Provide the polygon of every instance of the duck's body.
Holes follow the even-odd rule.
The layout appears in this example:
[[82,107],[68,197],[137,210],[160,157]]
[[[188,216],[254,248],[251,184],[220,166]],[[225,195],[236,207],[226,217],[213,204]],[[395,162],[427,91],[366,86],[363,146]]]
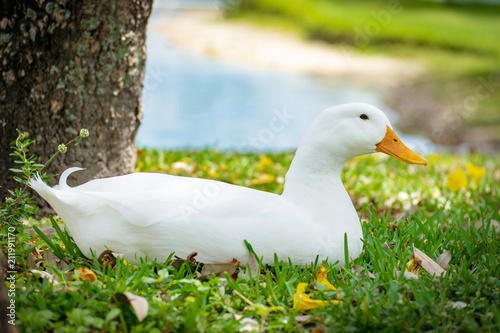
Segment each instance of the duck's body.
[[[287,176],[283,194],[279,195],[211,180],[149,173],[138,173],[111,178],[94,180],[73,188],[66,186],[66,176],[80,168],[67,169],[61,177],[60,185],[51,188],[39,179],[31,181],[30,185],[51,204],[64,222],[82,251],[89,253],[91,249],[99,253],[107,248],[124,254],[125,258],[132,260],[142,257],[163,261],[173,252],[181,258],[194,251],[198,252],[197,260],[207,263],[219,263],[228,262],[235,258],[244,263],[248,257],[248,251],[244,244],[244,239],[248,241],[265,263],[273,263],[275,252],[281,260],[289,259],[295,264],[309,264],[316,259],[344,263],[344,235],[347,235],[350,256],[355,259],[362,251],[362,231],[358,216],[340,179],[341,168],[347,159],[354,156],[375,151],[375,145],[383,140],[390,125],[384,114],[377,109],[363,104],[352,104],[326,110],[321,115],[332,118],[332,114],[341,118],[339,123],[333,125],[321,119],[315,121],[302,140]],[[380,117],[375,133],[369,133],[374,139],[373,147],[358,149],[350,143],[339,149],[332,150],[327,137],[317,136],[339,136],[353,131],[341,121],[357,117],[359,112],[369,113],[375,120]],[[341,126],[328,129],[324,126]]]

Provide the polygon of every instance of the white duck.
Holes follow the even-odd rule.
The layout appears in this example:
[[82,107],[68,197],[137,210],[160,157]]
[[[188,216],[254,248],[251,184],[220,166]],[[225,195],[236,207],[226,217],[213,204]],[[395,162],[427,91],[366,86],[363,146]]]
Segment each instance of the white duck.
[[205,263],[224,263],[236,258],[245,263],[249,255],[243,240],[248,241],[264,263],[273,263],[275,253],[283,260],[291,259],[294,264],[310,264],[318,255],[320,260],[344,263],[344,234],[347,234],[350,257],[355,258],[361,253],[363,235],[358,215],[341,181],[341,171],[344,163],[350,158],[379,151],[395,157],[407,163],[427,165],[427,161],[404,145],[393,132],[391,124],[383,112],[372,106],[360,103],[352,103],[326,109],[309,126],[299,145],[287,175],[283,194],[279,195],[211,180],[150,173],[137,173],[110,178],[93,180],[73,188],[66,184],[67,177],[79,168],[70,168],[63,172],[58,185],[51,188],[38,177],[30,182],[30,186],[49,202],[62,219],[82,251],[89,253],[91,249],[99,253],[107,248],[124,254],[125,258],[132,260],[142,257],[163,261],[173,252],[181,258],[194,251],[198,252],[198,260]]

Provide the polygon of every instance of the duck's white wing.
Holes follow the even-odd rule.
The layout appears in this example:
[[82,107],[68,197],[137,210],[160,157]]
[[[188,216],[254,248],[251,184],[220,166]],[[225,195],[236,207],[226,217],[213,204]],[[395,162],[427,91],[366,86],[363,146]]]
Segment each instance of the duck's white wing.
[[178,224],[203,220],[209,223],[210,221],[234,218],[235,222],[241,217],[249,217],[261,215],[266,215],[270,218],[282,211],[280,206],[285,203],[279,195],[211,180],[149,173],[138,173],[129,175],[91,181],[69,190],[99,201],[106,206],[101,208],[114,210],[127,221],[137,226],[146,227],[160,222]]
[[[247,239],[257,252],[272,262],[275,251],[281,256],[295,258],[301,262],[305,253],[304,244],[314,245],[317,228],[308,216],[295,205],[279,195],[216,181],[159,174],[138,173],[119,177],[95,180],[73,188],[69,187],[63,182],[56,188],[50,188],[39,179],[30,183],[54,208],[65,222],[81,248],[101,251],[105,245],[131,258],[136,255],[163,260],[173,251],[182,257],[196,250],[202,262],[227,262],[234,258],[244,261],[248,254],[242,240]],[[302,244],[297,244],[297,239],[301,240]]]

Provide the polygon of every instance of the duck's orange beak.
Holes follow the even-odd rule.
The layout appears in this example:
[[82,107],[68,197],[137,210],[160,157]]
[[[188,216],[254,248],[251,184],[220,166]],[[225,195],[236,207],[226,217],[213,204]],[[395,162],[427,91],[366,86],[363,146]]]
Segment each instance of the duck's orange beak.
[[387,125],[387,130],[385,136],[380,143],[376,144],[376,151],[384,153],[397,158],[405,163],[427,165],[427,160],[404,145],[391,128]]

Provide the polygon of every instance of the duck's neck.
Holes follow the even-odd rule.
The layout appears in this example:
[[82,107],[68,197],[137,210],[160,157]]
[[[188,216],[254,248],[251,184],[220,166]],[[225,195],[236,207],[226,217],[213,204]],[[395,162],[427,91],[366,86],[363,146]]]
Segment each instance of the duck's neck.
[[329,207],[335,208],[338,212],[339,207],[347,207],[346,209],[351,215],[354,210],[352,203],[347,193],[341,180],[341,171],[346,159],[306,148],[299,147],[297,151],[294,159],[286,176],[286,180],[284,190],[282,196],[288,200],[292,201],[297,204],[312,209],[317,210],[318,214],[327,214],[331,213]]

